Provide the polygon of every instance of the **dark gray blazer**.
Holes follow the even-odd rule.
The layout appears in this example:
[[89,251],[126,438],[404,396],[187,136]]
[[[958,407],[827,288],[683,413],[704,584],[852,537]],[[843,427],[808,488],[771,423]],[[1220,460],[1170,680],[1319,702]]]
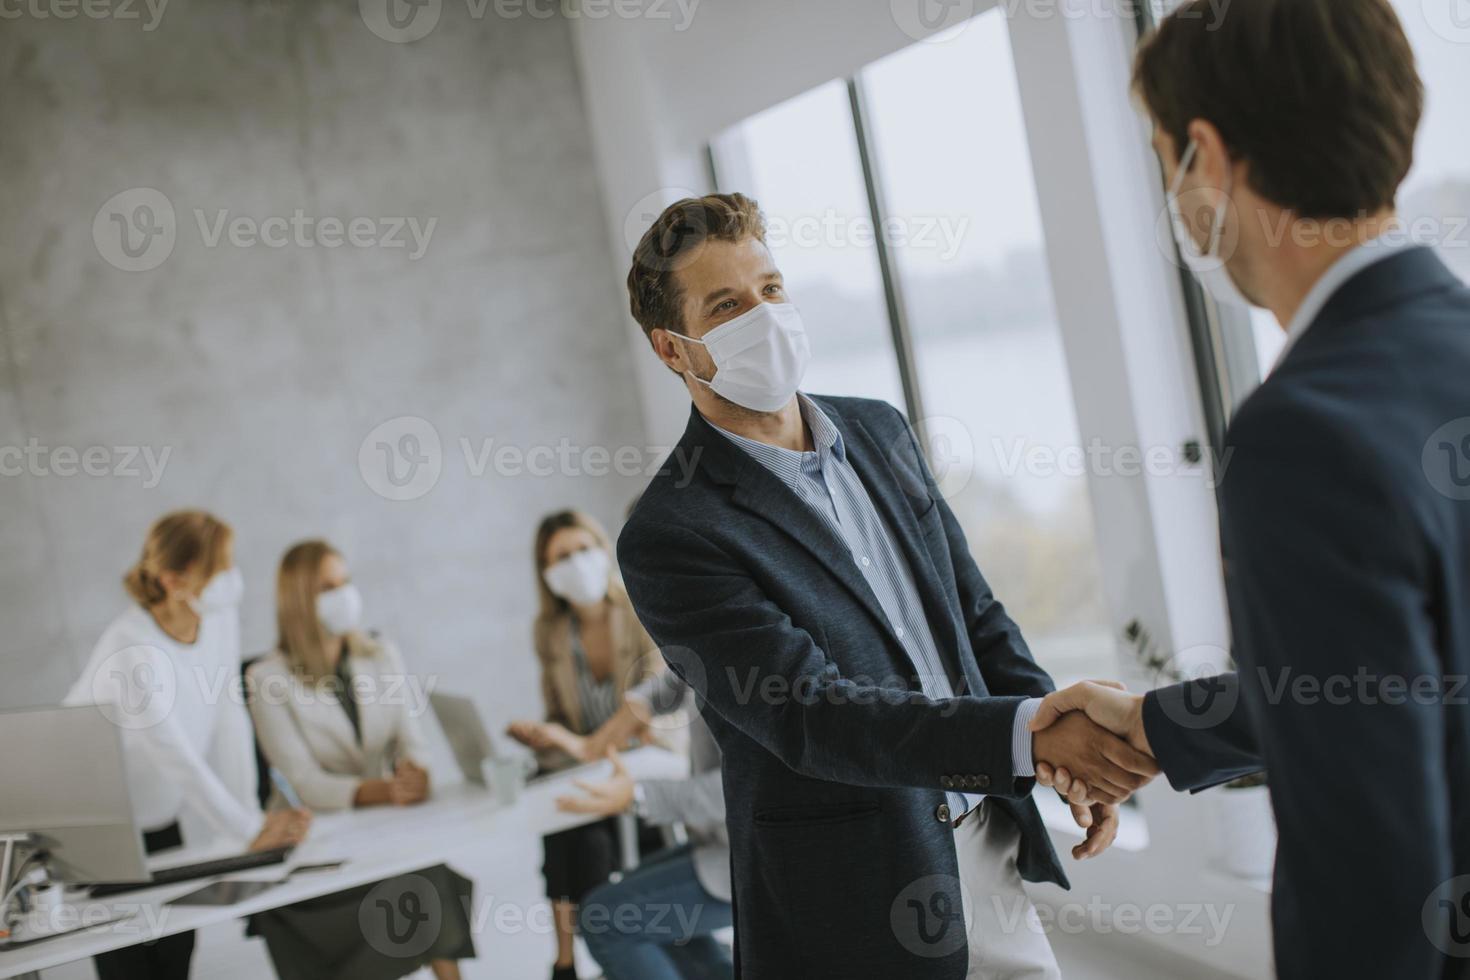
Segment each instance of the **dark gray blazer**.
[[1162,689],[1145,699],[1146,732],[1167,778],[1178,789],[1199,789],[1266,767],[1280,832],[1273,902],[1276,962],[1280,977],[1391,977],[1412,980],[1468,975],[1470,958],[1470,877],[1470,824],[1470,534],[1470,292],[1428,249],[1412,249],[1371,266],[1344,284],[1276,371],[1239,411],[1226,442],[1231,461],[1221,486],[1222,546],[1240,674]]
[[1019,870],[1029,881],[1067,882],[1030,794],[1035,781],[1014,776],[1011,727],[1020,701],[1054,689],[969,554],[963,533],[936,487],[904,417],[885,402],[819,397],[817,403],[842,433],[850,461],[899,542],[917,583],[933,632],[962,696],[939,703],[923,696],[911,665],[848,550],[806,503],[694,412],[677,449],[678,463],[654,478],[619,537],[619,561],[635,610],[672,668],[694,688],[722,754],[732,860],[738,973],[745,978],[963,978],[967,959],[952,828],[945,820],[946,787],[988,792],[1022,830]]

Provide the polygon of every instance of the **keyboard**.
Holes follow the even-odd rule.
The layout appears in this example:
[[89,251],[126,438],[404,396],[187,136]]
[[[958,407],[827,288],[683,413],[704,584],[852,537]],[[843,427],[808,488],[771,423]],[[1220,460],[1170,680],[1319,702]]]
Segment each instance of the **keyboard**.
[[269,850],[248,852],[223,858],[187,865],[160,869],[152,873],[148,881],[138,882],[112,882],[95,884],[89,887],[89,895],[95,899],[144,889],[280,864],[284,862],[293,850],[293,846],[284,846]]

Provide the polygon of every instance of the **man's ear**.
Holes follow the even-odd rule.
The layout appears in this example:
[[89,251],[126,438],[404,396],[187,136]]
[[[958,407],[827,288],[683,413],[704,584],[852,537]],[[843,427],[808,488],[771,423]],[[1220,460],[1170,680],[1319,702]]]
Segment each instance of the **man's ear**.
[[675,338],[666,330],[662,328],[657,328],[649,333],[649,342],[655,353],[670,371],[681,377],[688,365],[681,366],[684,360],[682,352]]
[[[1187,130],[1189,137],[1197,147],[1191,170],[1202,187],[1225,188],[1230,182],[1232,164],[1227,146],[1217,127],[1207,120],[1201,118],[1191,121]],[[1181,158],[1187,147],[1178,147]]]

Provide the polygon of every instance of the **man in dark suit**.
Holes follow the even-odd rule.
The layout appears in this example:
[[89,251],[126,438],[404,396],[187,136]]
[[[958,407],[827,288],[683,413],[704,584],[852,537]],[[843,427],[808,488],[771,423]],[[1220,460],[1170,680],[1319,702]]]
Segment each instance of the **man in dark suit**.
[[[1437,978],[1470,974],[1470,550],[1470,292],[1429,249],[1413,246],[1395,218],[1395,195],[1410,166],[1423,97],[1411,50],[1388,0],[1263,0],[1236,6],[1216,31],[1204,29],[1197,0],[1167,19],[1139,53],[1135,83],[1156,124],[1156,146],[1175,194],[1204,210],[1180,247],[1191,261],[1213,257],[1200,276],[1225,301],[1232,290],[1275,313],[1291,344],[1275,371],[1239,411],[1228,434],[1229,472],[1220,485],[1221,538],[1239,674],[1195,680],[1139,698],[1096,685],[1079,685],[1052,698],[1032,724],[1041,728],[1069,710],[1082,710],[1157,758],[1174,788],[1195,791],[1265,768],[1280,832],[1273,902],[1277,969],[1282,977]],[[1041,768],[1042,779],[1085,801],[1085,781]]]
[[983,578],[899,411],[881,402],[797,394],[809,352],[803,326],[764,242],[764,221],[755,203],[740,195],[718,195],[674,204],[638,245],[629,283],[633,311],[660,359],[686,383],[694,405],[676,460],[644,493],[619,538],[619,561],[633,605],[670,665],[694,689],[721,751],[732,862],[738,973],[746,978],[1056,978],[1056,963],[1021,880],[1067,882],[1030,794],[1034,759],[1091,771],[1100,806],[1075,810],[1090,834],[1077,855],[1098,854],[1116,833],[1116,804],[1157,772],[1152,760],[1079,714],[1033,737],[1025,726],[1052,684]]

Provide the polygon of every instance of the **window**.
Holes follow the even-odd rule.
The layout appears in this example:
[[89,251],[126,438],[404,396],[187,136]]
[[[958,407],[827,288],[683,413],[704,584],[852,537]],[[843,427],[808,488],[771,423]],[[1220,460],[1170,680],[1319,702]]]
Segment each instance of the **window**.
[[[1426,111],[1417,141],[1415,165],[1401,189],[1398,203],[1404,231],[1416,242],[1434,246],[1449,267],[1470,283],[1470,128],[1464,127],[1460,94],[1470,89],[1470,59],[1465,56],[1470,41],[1470,17],[1457,13],[1456,1],[1426,5],[1419,0],[1392,0],[1413,47],[1427,91]],[[1224,414],[1231,413],[1274,368],[1285,345],[1285,333],[1271,312],[1223,310],[1206,301],[1204,314],[1208,321],[1209,347],[1202,360],[1213,363]],[[1155,0],[1154,13],[1161,14],[1177,5],[1176,0]],[[1205,391],[1211,391],[1210,379],[1205,377]],[[1197,331],[1196,345],[1204,343]]]
[[[945,494],[991,584],[1022,627],[1038,658],[1060,682],[1118,673],[1116,655],[1103,596],[1085,474],[1065,475],[1037,454],[1082,453],[1066,364],[1052,303],[1046,255],[1005,17],[995,8],[933,43],[913,46],[866,68],[855,79],[836,81],[756,116],[719,135],[710,146],[718,187],[756,196],[769,217],[772,250],[813,335],[814,362],[806,390],[882,398],[910,408]],[[953,93],[984,93],[966,101],[963,125],[955,117]]]
[[[1116,656],[1101,586],[1086,474],[1037,462],[1081,448],[1060,330],[1055,317],[1041,220],[1005,16],[994,8],[939,42],[907,48],[863,70],[861,80],[898,278],[901,283],[932,460],[946,479],[946,494],[986,575],[1022,627],[1037,656],[1060,682],[1117,674]],[[956,118],[955,96],[964,92],[984,97],[960,98],[965,117]]]
[[881,398],[900,406],[905,403],[886,310],[884,290],[847,88],[843,82],[835,81],[748,119],[715,139],[711,149],[719,186],[752,195],[762,206],[768,220],[768,244],[785,277],[791,298],[801,309],[812,341],[813,361],[804,388],[816,393]]

